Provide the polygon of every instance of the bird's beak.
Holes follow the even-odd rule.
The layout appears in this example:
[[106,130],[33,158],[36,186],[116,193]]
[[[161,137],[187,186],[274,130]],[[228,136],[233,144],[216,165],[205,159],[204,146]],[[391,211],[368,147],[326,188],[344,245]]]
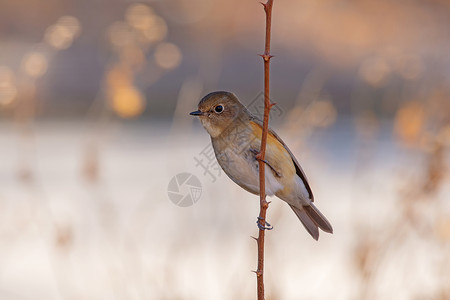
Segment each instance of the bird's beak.
[[204,114],[204,113],[199,110],[195,111],[194,111],[189,114],[195,116],[200,116]]

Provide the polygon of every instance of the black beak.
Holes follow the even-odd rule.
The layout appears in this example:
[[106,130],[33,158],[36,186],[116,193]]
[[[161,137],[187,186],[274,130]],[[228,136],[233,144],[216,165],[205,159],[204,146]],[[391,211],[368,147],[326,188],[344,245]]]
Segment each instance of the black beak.
[[190,115],[197,116],[204,115],[202,114],[204,113],[199,110],[195,111],[194,111],[190,113]]

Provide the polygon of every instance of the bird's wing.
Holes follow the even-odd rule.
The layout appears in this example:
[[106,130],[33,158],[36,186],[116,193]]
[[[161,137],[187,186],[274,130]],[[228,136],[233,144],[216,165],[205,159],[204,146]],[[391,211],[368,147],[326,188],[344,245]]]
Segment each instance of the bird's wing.
[[[312,202],[314,201],[314,197],[307,178],[303,170],[298,162],[295,157],[287,146],[279,136],[269,127],[269,131],[268,140],[269,140],[271,135],[274,138],[282,145],[289,155],[294,165],[296,174],[301,178]],[[262,121],[252,116],[250,121],[253,126],[251,127],[257,127],[260,131],[258,140],[260,141],[262,134]],[[270,156],[273,151],[267,151],[269,145],[267,145],[266,151],[266,155]],[[260,142],[259,142],[257,146],[259,151],[260,146]],[[267,157],[268,161],[271,161],[270,157]]]

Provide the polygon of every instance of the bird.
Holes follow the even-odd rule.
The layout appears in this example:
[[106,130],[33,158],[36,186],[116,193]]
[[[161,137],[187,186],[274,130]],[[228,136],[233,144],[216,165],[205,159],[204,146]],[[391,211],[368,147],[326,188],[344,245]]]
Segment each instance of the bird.
[[[201,99],[198,105],[198,110],[189,114],[193,116],[197,116],[210,137],[216,158],[220,166],[230,179],[245,190],[253,194],[259,194],[259,165],[257,156],[260,149],[262,133],[262,121],[252,114],[239,100],[237,96],[230,92],[224,91],[216,91],[208,94]],[[266,195],[271,196],[275,195],[290,206],[308,232],[316,241],[319,237],[319,228],[324,232],[333,233],[332,226],[325,216],[320,212],[314,204],[314,197],[306,175],[299,163],[285,143],[273,130],[269,127],[265,156],[263,162],[269,167],[265,167],[265,183]]]

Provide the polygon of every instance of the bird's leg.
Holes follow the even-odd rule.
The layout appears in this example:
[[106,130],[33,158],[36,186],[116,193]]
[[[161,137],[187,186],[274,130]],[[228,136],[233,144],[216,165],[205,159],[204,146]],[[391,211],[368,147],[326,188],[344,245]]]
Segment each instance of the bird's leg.
[[274,167],[271,166],[267,160],[263,160],[261,159],[259,151],[258,151],[254,149],[250,149],[251,152],[255,155],[255,159],[263,162],[270,167],[273,172],[274,172],[277,177],[281,177],[281,174],[277,171],[276,171]]

